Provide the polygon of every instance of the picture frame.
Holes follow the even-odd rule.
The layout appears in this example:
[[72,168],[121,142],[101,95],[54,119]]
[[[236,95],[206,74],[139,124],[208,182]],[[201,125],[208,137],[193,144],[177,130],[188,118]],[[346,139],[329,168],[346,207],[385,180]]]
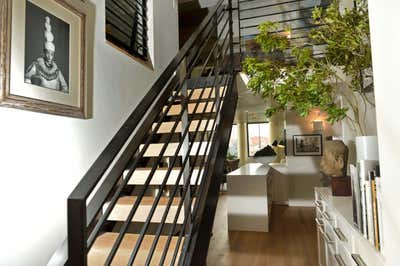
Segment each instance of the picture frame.
[[296,156],[322,156],[323,148],[322,139],[322,135],[320,134],[304,134],[302,135],[293,135],[293,155]]
[[65,0],[23,0],[17,1],[3,0],[0,5],[0,106],[15,108],[38,112],[86,119],[91,115],[92,67],[90,63],[93,57],[93,39],[91,35],[93,31],[88,28],[93,26],[91,6],[87,3],[81,1]]

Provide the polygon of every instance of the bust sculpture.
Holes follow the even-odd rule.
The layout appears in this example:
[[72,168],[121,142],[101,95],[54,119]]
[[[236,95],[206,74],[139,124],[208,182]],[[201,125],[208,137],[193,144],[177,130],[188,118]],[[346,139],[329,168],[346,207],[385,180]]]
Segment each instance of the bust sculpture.
[[325,145],[322,159],[320,165],[321,171],[324,175],[332,177],[337,177],[346,176],[347,163],[348,155],[348,147],[340,140],[332,140],[326,142]]

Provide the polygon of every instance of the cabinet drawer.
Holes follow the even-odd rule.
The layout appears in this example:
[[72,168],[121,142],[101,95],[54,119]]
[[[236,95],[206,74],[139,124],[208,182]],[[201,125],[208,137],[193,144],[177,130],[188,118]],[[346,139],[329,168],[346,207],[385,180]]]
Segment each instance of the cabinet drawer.
[[332,238],[332,233],[328,226],[324,224],[321,220],[317,218],[316,221],[317,225],[317,229],[319,233],[322,237],[327,247],[328,246],[329,246],[333,248],[337,248],[335,246],[335,241],[333,237]]
[[339,217],[337,217],[336,222],[336,226],[334,227],[334,231],[336,236],[339,241],[348,252],[351,252],[352,250],[352,234],[351,230],[348,226],[346,222],[345,222]]
[[[338,260],[342,261],[342,265],[351,266],[357,266],[357,265],[354,261],[351,255],[351,252],[346,249],[344,245],[340,242],[339,242],[337,246],[337,260]],[[340,263],[339,264],[340,266]]]
[[334,229],[330,223],[326,223],[325,221],[325,233],[327,237],[330,242],[333,242],[333,246],[335,246],[337,241],[335,240],[337,239],[335,235]]
[[327,204],[323,201],[322,201],[324,206],[323,210],[322,215],[325,221],[329,223],[332,227],[335,227],[336,223],[336,217],[335,213],[332,209],[330,205]]

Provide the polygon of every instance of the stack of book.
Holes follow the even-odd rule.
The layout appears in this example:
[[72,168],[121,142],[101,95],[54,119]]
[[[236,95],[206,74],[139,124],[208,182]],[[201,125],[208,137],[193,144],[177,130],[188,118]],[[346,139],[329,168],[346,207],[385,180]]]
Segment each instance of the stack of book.
[[350,164],[350,171],[352,183],[353,211],[355,225],[360,231],[371,243],[378,250],[382,250],[383,242],[382,220],[381,193],[381,178],[379,168],[379,162],[370,160],[360,160],[356,166]]

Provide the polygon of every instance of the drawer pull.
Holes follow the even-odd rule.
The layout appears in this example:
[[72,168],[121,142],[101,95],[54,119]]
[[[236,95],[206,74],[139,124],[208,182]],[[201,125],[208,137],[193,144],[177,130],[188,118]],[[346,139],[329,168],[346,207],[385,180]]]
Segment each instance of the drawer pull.
[[365,262],[364,262],[359,254],[353,254],[351,255],[353,259],[357,265],[358,266],[366,266]]
[[319,227],[319,230],[322,236],[327,244],[330,245],[334,244],[335,242],[329,238],[327,234],[323,231],[321,227]]
[[322,201],[318,200],[314,200],[316,201],[314,202],[317,210],[318,211],[322,213],[323,211],[323,205]]
[[322,214],[324,218],[328,221],[332,221],[333,220],[331,216],[326,212],[323,212]]
[[334,231],[337,236],[339,239],[340,240],[343,242],[348,242],[347,238],[345,236],[341,230],[339,229],[341,228],[334,228]]
[[315,219],[317,225],[319,226],[323,226],[324,225],[322,220],[318,218]]
[[340,266],[346,266],[346,265],[344,261],[340,255],[338,254],[334,255],[334,256],[336,260],[339,265]]

